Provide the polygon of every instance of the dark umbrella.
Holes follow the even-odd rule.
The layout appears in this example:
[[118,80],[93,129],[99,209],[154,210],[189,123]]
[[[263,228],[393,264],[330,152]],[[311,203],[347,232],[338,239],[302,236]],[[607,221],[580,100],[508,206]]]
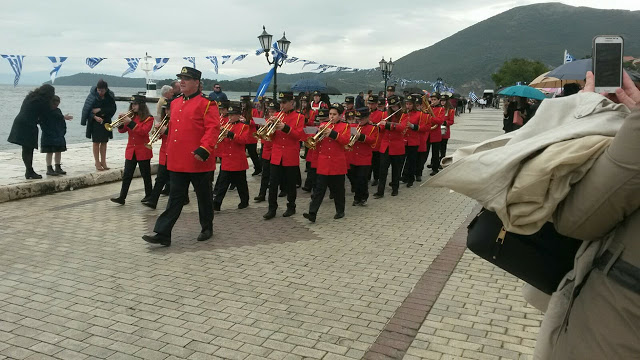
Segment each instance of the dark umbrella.
[[328,87],[319,81],[314,79],[304,79],[298,81],[293,85],[291,86],[291,90],[298,91],[306,92],[319,91],[324,92]]
[[[592,59],[581,59],[564,64],[549,72],[546,76],[549,77],[554,77],[561,80],[580,80],[584,81],[586,78],[586,72],[592,70]],[[630,70],[625,70],[629,75],[634,82],[640,81],[640,74],[634,71]]]

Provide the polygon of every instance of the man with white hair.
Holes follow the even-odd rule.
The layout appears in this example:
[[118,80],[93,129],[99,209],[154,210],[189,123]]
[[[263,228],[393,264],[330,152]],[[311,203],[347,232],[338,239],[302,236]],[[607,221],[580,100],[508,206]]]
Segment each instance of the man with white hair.
[[156,110],[157,114],[156,121],[160,123],[163,119],[165,114],[163,110],[163,106],[167,105],[169,100],[173,98],[174,93],[173,88],[169,85],[165,85],[160,89],[161,96],[157,104]]

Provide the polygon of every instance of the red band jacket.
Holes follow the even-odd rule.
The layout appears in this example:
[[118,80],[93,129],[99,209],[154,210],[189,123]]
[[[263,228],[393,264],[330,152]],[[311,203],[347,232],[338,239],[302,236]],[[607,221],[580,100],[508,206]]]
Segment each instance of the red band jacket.
[[379,133],[378,127],[370,123],[367,123],[360,127],[361,134],[353,147],[351,158],[351,164],[358,166],[370,166],[372,162],[372,156],[374,147],[379,143],[378,139]]
[[245,146],[250,138],[252,137],[249,131],[251,127],[241,122],[236,122],[231,128],[227,136],[217,145],[216,152],[216,156],[221,157],[221,170],[226,171],[242,171],[248,169],[248,163],[245,151]]
[[[379,123],[383,118],[384,116],[384,112],[376,109],[376,110],[370,113],[369,119],[371,123],[375,125]],[[381,139],[379,136],[377,142],[375,145],[373,149],[374,152],[379,152],[380,147]]]
[[431,127],[436,127],[430,130],[429,139],[429,143],[434,143],[441,142],[442,138],[441,127],[445,119],[445,109],[440,106],[435,106],[432,108],[435,116],[431,118]]
[[[403,133],[408,119],[397,114],[387,121],[386,126],[382,127],[379,127],[381,139],[380,152],[384,153],[389,149],[389,155],[405,155],[405,146]],[[394,119],[394,123],[390,121]]]
[[276,130],[272,140],[271,164],[286,166],[299,166],[299,162],[300,146],[299,142],[305,138],[304,127],[304,116],[298,112],[292,111],[284,116],[283,122],[286,126],[281,130]]
[[403,115],[408,118],[407,127],[405,131],[405,137],[407,146],[419,146],[421,141],[421,134],[426,133],[428,129],[426,123],[422,117],[420,111],[412,111],[408,113]]
[[149,141],[149,133],[154,123],[154,118],[150,116],[143,120],[140,120],[139,116],[135,115],[132,120],[128,125],[118,127],[118,131],[121,133],[128,133],[128,140],[125,152],[125,158],[128,160],[133,160],[134,153],[136,160],[150,160],[153,156],[153,152],[145,146]]
[[426,152],[427,150],[427,142],[429,138],[431,123],[431,118],[430,114],[421,111],[420,116],[420,121],[424,123],[425,125],[425,129],[427,129],[423,132],[420,132],[420,143],[418,148],[418,152]]
[[[317,153],[317,174],[324,175],[343,175],[347,173],[347,165],[345,153],[346,151],[345,147],[348,143],[350,138],[350,128],[346,122],[339,122],[334,125],[333,126],[331,134],[318,142],[316,149]],[[319,126],[322,127],[325,123],[324,123]]]
[[449,139],[451,134],[450,130],[450,126],[454,124],[455,110],[456,109],[449,109],[446,113],[444,122],[442,126],[446,126],[446,133],[441,137],[444,139]]
[[[189,96],[182,96],[173,100],[170,107],[171,111],[168,139],[169,143],[167,147],[167,167],[169,171],[194,173],[215,171],[216,165],[214,150],[220,130],[220,119],[216,101],[210,100],[199,93]],[[198,161],[193,154],[197,154],[205,161]]]

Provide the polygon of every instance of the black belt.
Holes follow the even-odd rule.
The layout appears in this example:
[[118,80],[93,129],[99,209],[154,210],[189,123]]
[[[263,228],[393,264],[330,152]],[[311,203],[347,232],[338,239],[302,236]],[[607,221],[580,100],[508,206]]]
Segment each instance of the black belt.
[[[640,268],[637,267],[629,263],[618,257],[610,268],[606,275],[620,285],[633,292],[640,295]],[[595,260],[594,264],[597,269],[604,271],[614,255],[614,254],[609,251],[605,251],[602,256],[601,256]]]

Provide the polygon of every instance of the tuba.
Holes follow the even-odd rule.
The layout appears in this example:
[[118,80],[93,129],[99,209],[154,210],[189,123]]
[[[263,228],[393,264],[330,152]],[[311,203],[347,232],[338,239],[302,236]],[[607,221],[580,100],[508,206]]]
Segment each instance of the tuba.
[[129,110],[127,113],[119,117],[118,117],[116,121],[111,123],[105,123],[104,126],[106,130],[111,131],[115,128],[120,126],[124,124],[124,118],[125,118],[134,114],[133,110]]
[[161,128],[165,127],[168,125],[169,119],[169,114],[167,113],[163,119],[159,124],[153,131],[150,136],[150,141],[144,145],[149,149],[152,149],[153,144],[160,138],[162,134],[161,132]]

